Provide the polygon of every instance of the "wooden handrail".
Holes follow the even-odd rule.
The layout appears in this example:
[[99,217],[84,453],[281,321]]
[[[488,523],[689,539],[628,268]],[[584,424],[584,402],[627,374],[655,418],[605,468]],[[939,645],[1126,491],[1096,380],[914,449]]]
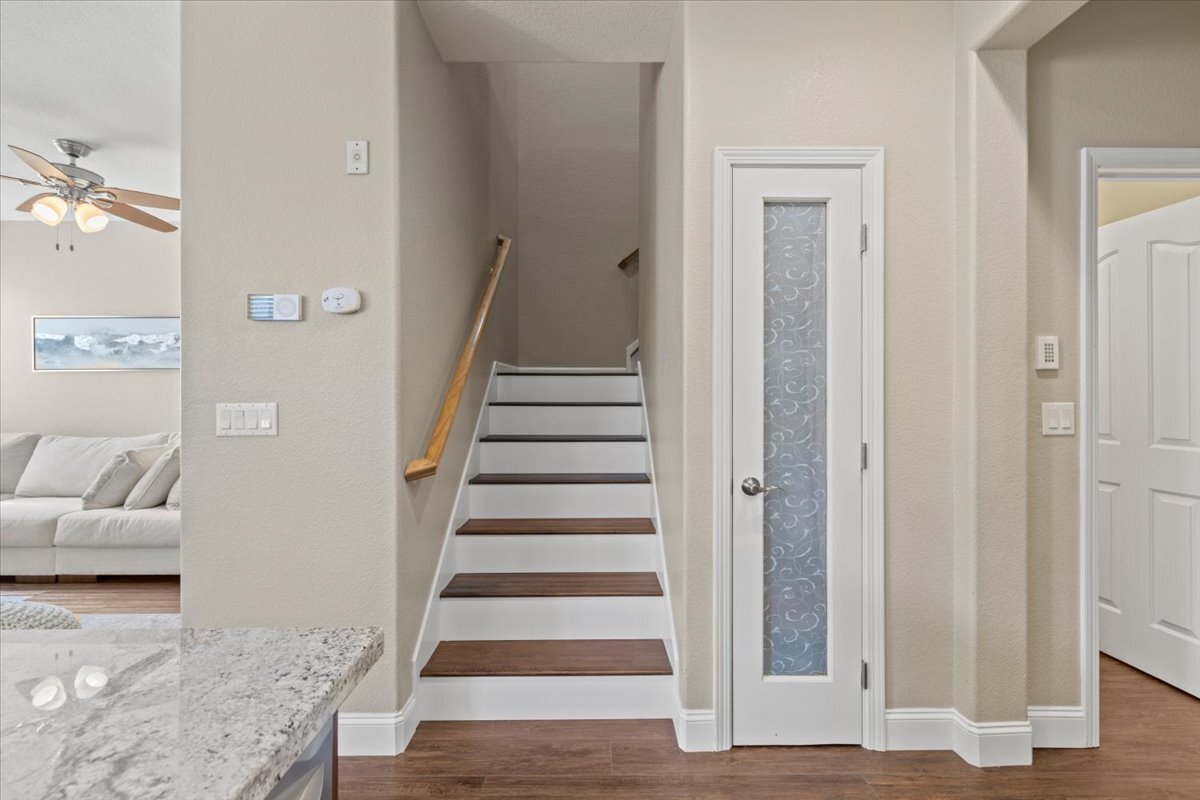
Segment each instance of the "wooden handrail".
[[509,237],[499,236],[497,242],[497,253],[491,266],[489,280],[475,316],[473,324],[460,355],[451,381],[441,406],[437,421],[431,434],[423,457],[409,461],[403,474],[408,482],[435,475],[449,435],[477,351],[480,338],[492,307],[498,283],[507,259],[511,243]]
[[625,271],[629,265],[639,260],[639,248],[635,248],[634,250],[621,260],[618,264],[618,268]]

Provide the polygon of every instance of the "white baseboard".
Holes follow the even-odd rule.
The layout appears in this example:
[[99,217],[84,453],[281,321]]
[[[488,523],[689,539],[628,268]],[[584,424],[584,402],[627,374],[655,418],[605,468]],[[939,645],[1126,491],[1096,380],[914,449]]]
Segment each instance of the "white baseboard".
[[678,745],[681,750],[688,752],[710,752],[717,750],[716,719],[715,711],[711,709],[686,709],[677,703],[673,721]]
[[1086,748],[1086,727],[1083,709],[1077,706],[1029,706],[1027,721],[977,723],[967,719],[952,708],[925,708],[889,709],[886,713],[887,744],[888,750],[953,750],[971,764],[983,767],[1031,764],[1033,748]]
[[413,735],[420,720],[417,711],[416,694],[410,696],[399,712],[338,712],[338,755],[343,756],[381,756],[392,757],[404,752]]
[[1032,726],[1034,748],[1087,748],[1087,727],[1083,708],[1079,706],[1030,706],[1028,710],[1029,719]]

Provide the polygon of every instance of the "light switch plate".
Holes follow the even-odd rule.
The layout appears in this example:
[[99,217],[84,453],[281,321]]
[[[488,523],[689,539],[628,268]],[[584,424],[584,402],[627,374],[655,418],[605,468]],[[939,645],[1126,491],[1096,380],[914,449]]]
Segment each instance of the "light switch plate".
[[1042,403],[1042,436],[1073,436],[1075,432],[1075,404],[1071,402],[1053,402],[1049,403]]
[[277,403],[217,403],[216,408],[216,433],[217,437],[238,436],[277,436]]
[[347,141],[346,150],[346,174],[365,174],[369,172],[369,147],[367,141]]

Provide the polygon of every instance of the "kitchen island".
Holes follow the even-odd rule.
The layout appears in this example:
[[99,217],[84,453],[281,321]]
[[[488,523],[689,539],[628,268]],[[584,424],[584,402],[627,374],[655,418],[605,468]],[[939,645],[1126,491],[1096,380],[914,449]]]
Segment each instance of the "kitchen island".
[[336,710],[383,652],[382,632],[374,627],[343,629],[229,629],[14,631],[0,632],[0,796],[7,800],[256,800],[288,794],[300,779],[325,785],[318,798],[336,791]]

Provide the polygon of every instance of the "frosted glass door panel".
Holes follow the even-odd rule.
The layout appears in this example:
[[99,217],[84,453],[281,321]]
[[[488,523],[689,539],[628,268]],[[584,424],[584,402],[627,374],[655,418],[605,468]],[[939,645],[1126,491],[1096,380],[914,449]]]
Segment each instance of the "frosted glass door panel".
[[764,204],[764,420],[763,483],[777,488],[764,497],[763,532],[764,673],[773,676],[804,676],[827,674],[828,613],[826,571],[827,550],[826,391],[826,203],[809,202],[768,202]]

